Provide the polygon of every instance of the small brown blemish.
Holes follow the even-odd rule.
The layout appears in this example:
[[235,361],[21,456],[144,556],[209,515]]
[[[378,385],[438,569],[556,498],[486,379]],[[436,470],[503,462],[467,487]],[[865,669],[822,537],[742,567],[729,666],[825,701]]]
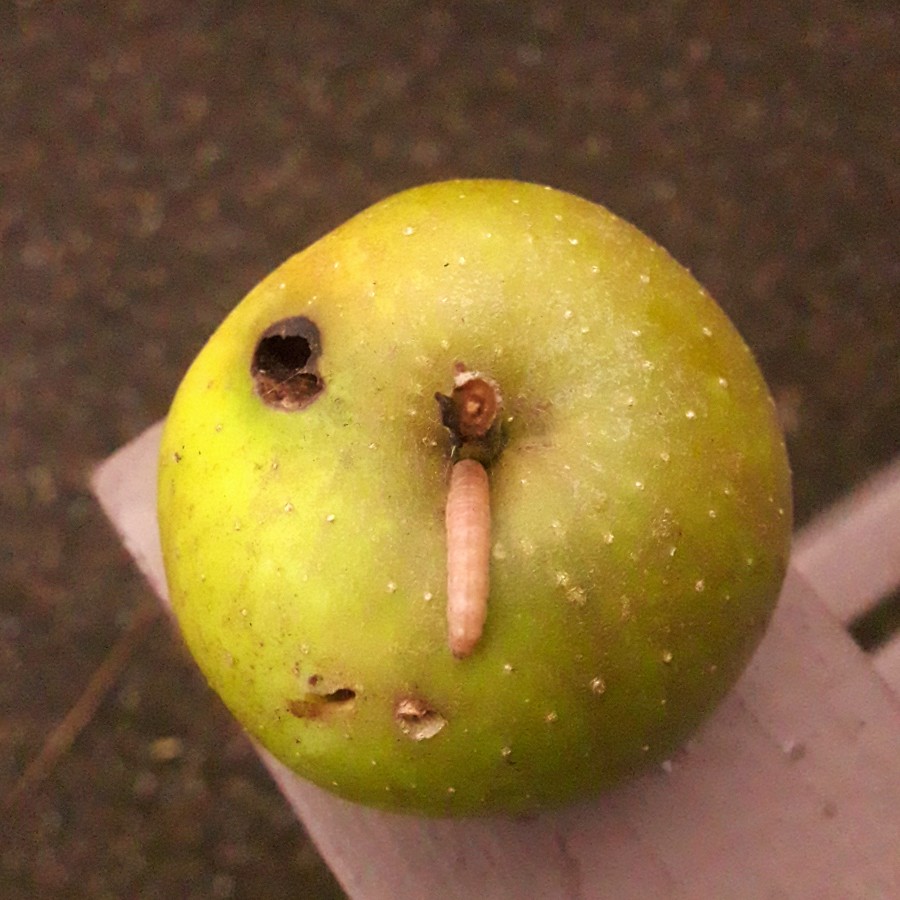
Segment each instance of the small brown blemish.
[[400,699],[395,708],[395,718],[402,732],[415,741],[422,741],[433,737],[441,731],[447,723],[446,719],[438,712],[430,707],[423,699],[412,697]]
[[287,701],[286,705],[289,712],[294,716],[298,718],[316,718],[320,716],[324,708],[324,703],[300,699],[292,699]]

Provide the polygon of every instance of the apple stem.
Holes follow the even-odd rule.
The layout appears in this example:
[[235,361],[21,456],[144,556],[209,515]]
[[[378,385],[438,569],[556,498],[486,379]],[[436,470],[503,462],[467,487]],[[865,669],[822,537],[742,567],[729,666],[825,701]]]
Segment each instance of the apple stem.
[[490,540],[491,517],[488,475],[486,469],[498,456],[502,447],[502,433],[499,420],[502,399],[497,383],[481,373],[469,371],[461,362],[455,369],[454,388],[450,396],[436,393],[443,425],[450,431],[452,464],[445,517],[447,548],[447,606],[448,644],[454,656],[461,658],[469,655],[480,639],[486,618],[489,589]]
[[490,534],[490,507],[488,475],[482,464],[474,459],[464,459],[452,466],[446,509],[447,561],[447,607],[448,641],[451,652],[458,658],[468,656],[479,641],[486,618],[489,586]]

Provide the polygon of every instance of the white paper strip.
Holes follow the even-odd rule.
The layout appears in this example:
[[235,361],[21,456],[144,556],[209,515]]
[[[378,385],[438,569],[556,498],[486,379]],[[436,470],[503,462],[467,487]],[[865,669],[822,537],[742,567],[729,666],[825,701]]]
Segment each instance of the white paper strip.
[[[900,898],[900,701],[799,572],[792,568],[770,630],[739,685],[692,742],[664,767],[590,802],[528,819],[430,820],[373,811],[342,801],[299,779],[261,750],[262,758],[349,895],[369,900],[427,898],[684,898]],[[165,590],[155,515],[156,455],[160,433],[157,425],[109,459],[94,473],[93,488],[139,566],[163,601]],[[834,578],[840,577],[840,565],[833,559]],[[847,546],[855,546],[853,533],[846,534]]]

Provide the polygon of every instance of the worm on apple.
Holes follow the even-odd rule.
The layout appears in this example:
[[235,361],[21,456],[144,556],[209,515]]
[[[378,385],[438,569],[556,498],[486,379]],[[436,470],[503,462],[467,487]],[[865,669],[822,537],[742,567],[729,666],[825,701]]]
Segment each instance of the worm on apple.
[[453,654],[459,658],[469,655],[480,639],[486,617],[489,585],[490,533],[490,511],[488,475],[481,463],[473,459],[464,459],[452,466],[446,509],[447,563],[447,605],[448,643]]

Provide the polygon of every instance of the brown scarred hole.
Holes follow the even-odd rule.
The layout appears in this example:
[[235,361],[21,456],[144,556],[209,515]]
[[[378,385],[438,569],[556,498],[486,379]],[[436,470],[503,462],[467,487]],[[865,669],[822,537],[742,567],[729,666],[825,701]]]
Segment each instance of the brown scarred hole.
[[423,700],[415,697],[407,697],[398,701],[395,710],[395,718],[402,732],[413,740],[419,741],[428,739],[433,737],[441,731],[447,723],[446,719]]
[[303,697],[287,700],[286,707],[290,713],[299,718],[317,718],[332,711],[349,709],[353,707],[356,696],[356,691],[350,688],[339,688],[328,693],[320,694],[313,692],[306,693]]
[[251,373],[258,396],[269,406],[289,411],[301,410],[310,404],[324,388],[324,383],[316,370],[318,359],[321,353],[321,340],[317,326],[307,317],[293,317],[276,322],[263,333],[256,347],[251,364]]

